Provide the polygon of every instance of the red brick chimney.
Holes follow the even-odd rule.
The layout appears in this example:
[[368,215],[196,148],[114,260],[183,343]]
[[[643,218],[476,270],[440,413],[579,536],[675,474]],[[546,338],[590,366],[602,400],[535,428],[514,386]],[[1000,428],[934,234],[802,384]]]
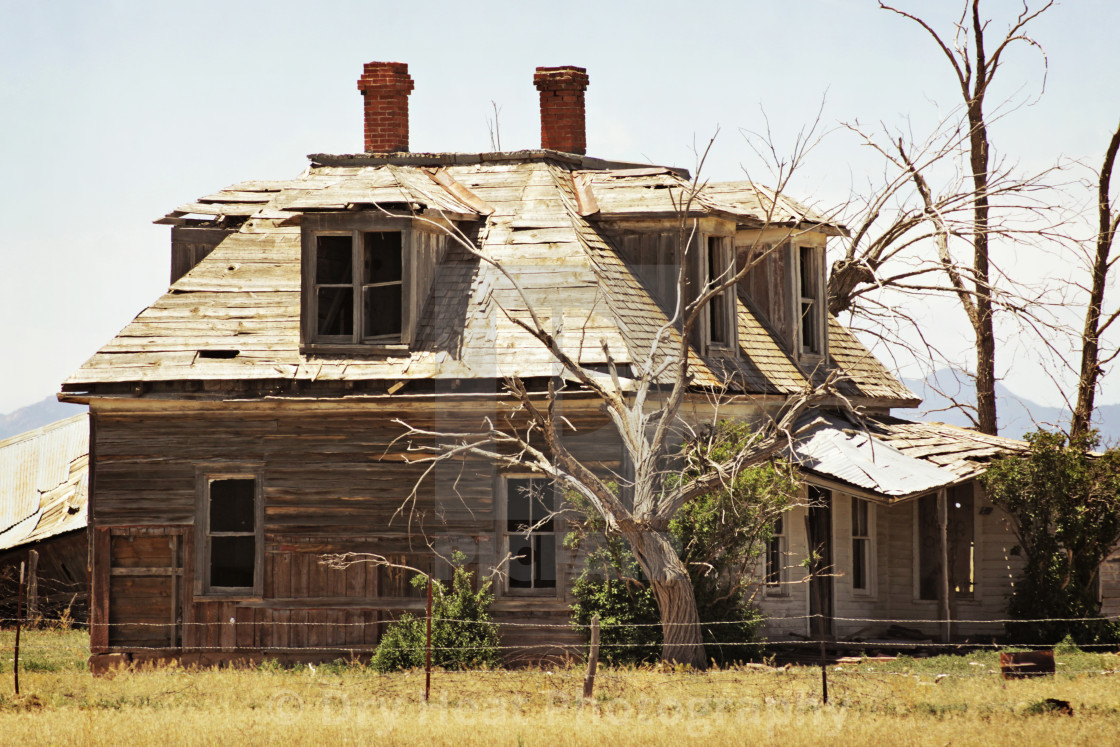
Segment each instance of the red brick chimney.
[[408,97],[414,86],[406,63],[392,62],[371,62],[364,65],[363,74],[356,84],[364,99],[364,143],[366,152],[380,153],[391,152],[407,152],[409,141]]
[[582,155],[586,154],[585,93],[589,79],[585,69],[571,66],[556,67],[537,67],[534,77],[534,83],[540,93],[541,133],[541,148]]

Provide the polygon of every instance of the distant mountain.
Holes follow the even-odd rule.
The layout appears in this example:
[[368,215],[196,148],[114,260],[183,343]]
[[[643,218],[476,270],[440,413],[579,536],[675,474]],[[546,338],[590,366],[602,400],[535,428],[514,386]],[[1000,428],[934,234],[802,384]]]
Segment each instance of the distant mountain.
[[[974,404],[975,398],[971,383],[961,375],[948,369],[940,369],[924,380],[903,379],[904,383],[924,401],[919,409],[894,410],[892,414],[909,419],[938,421],[969,428],[973,424],[958,410],[950,408],[950,398],[937,392],[943,392],[963,402]],[[998,382],[996,386],[997,412],[1001,435],[1020,439],[1024,434],[1040,427],[1068,427],[1069,409],[1043,405],[1017,395]],[[1120,404],[1098,406],[1094,416],[1094,426],[1100,430],[1103,444],[1120,444]]]
[[55,396],[51,395],[40,402],[23,407],[5,415],[0,415],[0,441],[32,429],[88,411],[88,406],[60,403]]

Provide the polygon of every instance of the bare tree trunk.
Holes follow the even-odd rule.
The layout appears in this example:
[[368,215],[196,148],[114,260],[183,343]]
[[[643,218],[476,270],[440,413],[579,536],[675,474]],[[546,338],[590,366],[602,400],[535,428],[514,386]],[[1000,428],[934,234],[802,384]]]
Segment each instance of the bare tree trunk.
[[632,531],[623,533],[654,590],[663,629],[662,661],[687,664],[699,669],[706,669],[707,661],[693,585],[686,569],[670,542],[666,532],[652,531]]
[[[1118,219],[1112,215],[1109,197],[1111,174],[1120,144],[1120,126],[1118,126],[1109,143],[1099,176],[1098,189],[1098,230],[1090,293],[1082,336],[1082,351],[1076,404],[1072,415],[1070,433],[1071,440],[1086,435],[1090,429],[1098,379],[1102,372],[1100,358],[1100,337],[1102,332],[1102,306],[1110,263],[1110,251]],[[1115,317],[1114,313],[1103,326],[1107,327]]]
[[989,253],[989,199],[988,195],[989,163],[989,145],[983,103],[988,84],[995,71],[995,64],[989,65],[985,55],[984,40],[984,24],[979,15],[979,0],[973,0],[972,11],[976,65],[976,73],[972,95],[966,101],[970,135],[969,153],[974,185],[973,202],[974,206],[973,237],[974,254],[973,269],[973,282],[975,289],[976,383],[978,427],[982,433],[998,435],[995,391],[995,341],[992,308]]

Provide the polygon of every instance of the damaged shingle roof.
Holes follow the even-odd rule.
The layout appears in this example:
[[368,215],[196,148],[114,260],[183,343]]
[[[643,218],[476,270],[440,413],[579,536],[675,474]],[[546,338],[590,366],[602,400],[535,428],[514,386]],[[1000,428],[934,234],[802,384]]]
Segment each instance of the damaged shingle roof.
[[[551,354],[508,318],[526,314],[526,302],[501,273],[453,243],[438,269],[410,351],[377,356],[315,357],[300,351],[300,219],[305,212],[363,209],[374,205],[450,216],[477,225],[476,247],[515,276],[531,304],[562,332],[561,340],[572,356],[588,366],[606,363],[605,347],[620,365],[642,362],[669,321],[664,310],[596,224],[597,218],[632,208],[632,194],[650,194],[644,209],[652,216],[688,183],[679,170],[600,163],[545,151],[527,154],[490,154],[471,159],[407,154],[392,163],[375,158],[315,156],[305,173],[293,180],[242,182],[179,208],[158,222],[191,226],[193,213],[241,225],[64,383],[66,391],[79,392],[104,383],[225,380],[357,381],[552,376],[559,370]],[[788,394],[804,388],[808,378],[742,298],[738,299],[739,357],[723,361],[694,357],[693,371],[700,386],[722,386],[731,378],[731,390],[755,394]],[[701,208],[746,228],[772,219],[828,225],[823,217],[786,199],[777,201],[751,184],[708,185]],[[901,403],[917,399],[853,337],[833,322],[829,331],[835,362],[848,373],[844,393]],[[660,345],[673,351],[679,339],[670,325]],[[236,357],[209,357],[199,352],[236,349]],[[597,203],[598,215],[588,215],[587,199]]]

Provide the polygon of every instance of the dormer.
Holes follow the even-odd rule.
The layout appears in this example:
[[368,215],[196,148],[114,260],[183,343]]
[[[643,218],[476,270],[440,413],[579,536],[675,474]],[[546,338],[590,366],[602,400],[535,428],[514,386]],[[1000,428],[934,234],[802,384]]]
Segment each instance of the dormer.
[[749,261],[756,264],[740,282],[740,288],[773,329],[786,349],[805,370],[812,370],[827,360],[828,350],[825,262],[825,233],[821,231],[796,231],[769,229],[765,232],[745,231],[736,234],[737,266],[741,268]]
[[437,267],[449,246],[448,232],[430,219],[373,209],[354,212],[329,212],[304,214],[301,224],[301,351],[308,353],[406,353],[415,336],[419,316],[430,293]]

